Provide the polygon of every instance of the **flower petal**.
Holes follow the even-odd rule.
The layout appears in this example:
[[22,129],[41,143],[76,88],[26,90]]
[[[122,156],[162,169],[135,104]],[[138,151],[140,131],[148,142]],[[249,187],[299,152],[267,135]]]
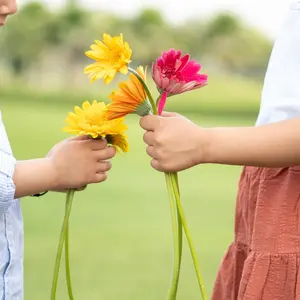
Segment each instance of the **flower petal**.
[[87,66],[84,70],[84,73],[87,73],[91,79],[91,83],[97,79],[103,79],[106,84],[110,83],[114,78],[118,71],[123,74],[128,74],[128,65],[131,61],[132,50],[127,42],[124,42],[122,34],[119,36],[111,37],[110,35],[103,33],[103,42],[95,40],[95,44],[90,46],[90,50],[85,52],[86,56],[96,61],[95,63]]

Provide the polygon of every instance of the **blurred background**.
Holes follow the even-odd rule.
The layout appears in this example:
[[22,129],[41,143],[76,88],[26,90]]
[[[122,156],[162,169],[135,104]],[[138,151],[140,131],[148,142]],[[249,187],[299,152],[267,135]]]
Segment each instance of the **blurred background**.
[[[187,52],[202,64],[204,73],[209,74],[209,85],[202,89],[169,99],[167,108],[185,115],[201,126],[242,126],[254,124],[258,110],[262,83],[274,39],[289,6],[285,0],[240,1],[236,0],[185,1],[157,0],[78,1],[74,0],[21,1],[18,14],[10,19],[5,27],[0,30],[0,106],[15,155],[19,159],[43,157],[53,144],[66,137],[61,131],[67,112],[84,100],[107,101],[110,93],[123,77],[119,76],[111,85],[106,86],[101,82],[90,83],[82,69],[90,62],[83,54],[96,39],[101,39],[104,32],[114,35],[122,33],[133,49],[133,65],[150,65],[162,51],[174,48]],[[172,262],[172,236],[168,200],[163,176],[150,168],[137,118],[131,115],[127,120],[129,131],[130,153],[119,155],[115,160],[108,180],[103,184],[90,186],[83,192],[77,193],[71,217],[71,268],[76,299],[139,300],[165,299],[169,285]],[[232,239],[235,200],[240,167],[207,165],[183,172],[180,176],[183,203],[199,258],[207,289],[211,291],[218,267],[225,250]],[[64,211],[64,195],[51,193],[40,199],[22,199],[25,228],[25,300],[49,299],[55,255]],[[200,298],[190,256],[184,243],[185,250],[178,299],[191,300]],[[62,267],[58,299],[67,299],[64,271]],[[151,73],[147,79],[151,83]]]

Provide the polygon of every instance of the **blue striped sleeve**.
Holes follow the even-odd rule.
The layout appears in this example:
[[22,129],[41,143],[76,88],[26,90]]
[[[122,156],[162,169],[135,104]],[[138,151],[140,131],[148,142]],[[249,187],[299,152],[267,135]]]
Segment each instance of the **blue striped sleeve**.
[[11,155],[5,152],[0,149],[0,215],[4,214],[14,199],[15,193],[15,186],[13,180],[13,175],[15,167],[16,162],[15,158]]

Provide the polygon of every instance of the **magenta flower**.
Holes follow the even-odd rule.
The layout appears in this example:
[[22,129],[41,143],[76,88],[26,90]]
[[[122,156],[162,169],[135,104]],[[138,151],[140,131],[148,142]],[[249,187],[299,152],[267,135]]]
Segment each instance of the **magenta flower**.
[[156,84],[159,91],[162,95],[162,97],[159,103],[158,107],[159,113],[163,110],[167,97],[178,94],[197,89],[207,85],[208,76],[204,74],[200,74],[201,67],[202,66],[195,61],[190,59],[190,55],[186,55],[182,56],[181,50],[170,49],[169,51],[163,52],[162,56],[158,58],[152,67],[152,75],[153,79]]

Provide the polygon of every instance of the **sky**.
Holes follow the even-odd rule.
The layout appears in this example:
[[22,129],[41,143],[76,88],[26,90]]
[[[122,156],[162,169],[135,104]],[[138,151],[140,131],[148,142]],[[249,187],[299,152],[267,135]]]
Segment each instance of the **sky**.
[[[230,11],[235,13],[241,17],[247,22],[256,27],[274,39],[280,27],[289,8],[291,2],[300,2],[297,0],[214,0],[77,0],[83,5],[92,9],[98,9],[112,11],[118,14],[128,16],[135,14],[141,9],[148,7],[153,7],[161,11],[168,21],[175,23],[181,23],[190,18],[204,18],[219,11]],[[47,3],[52,7],[56,7],[65,3],[65,0],[37,0]],[[22,4],[31,0],[19,0]]]

